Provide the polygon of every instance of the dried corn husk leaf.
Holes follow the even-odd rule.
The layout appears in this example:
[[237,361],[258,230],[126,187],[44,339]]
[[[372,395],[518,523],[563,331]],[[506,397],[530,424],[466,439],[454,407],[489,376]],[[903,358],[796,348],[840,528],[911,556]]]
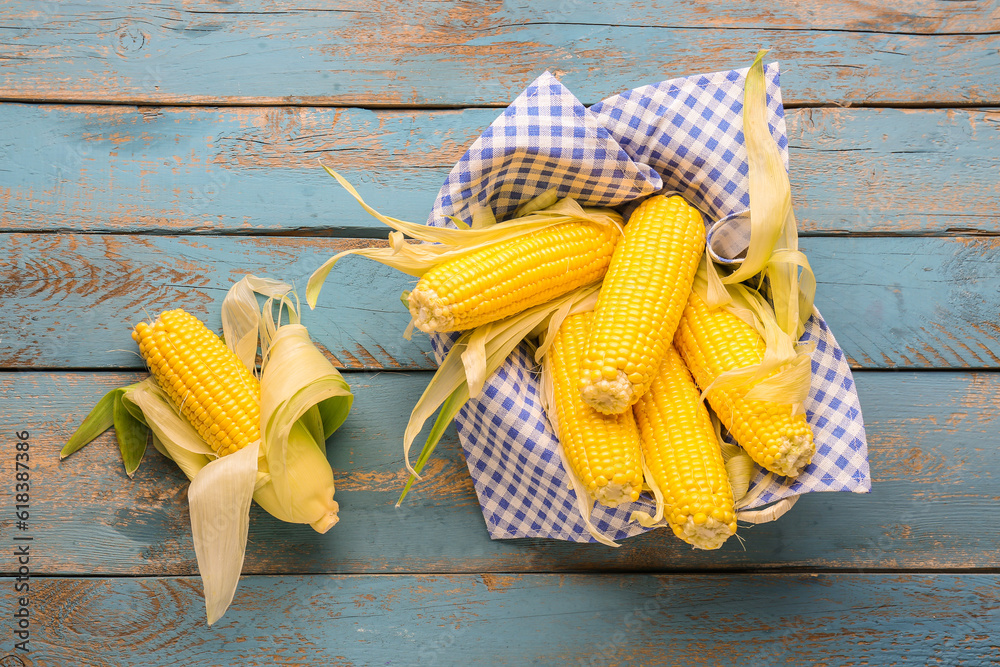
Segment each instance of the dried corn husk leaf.
[[747,493],[751,481],[755,472],[755,464],[747,452],[737,444],[725,441],[721,433],[721,423],[716,415],[712,413],[712,420],[717,440],[719,441],[723,459],[733,496],[734,502],[738,508],[741,500]]
[[[359,203],[368,213],[396,231],[390,234],[390,247],[355,249],[344,251],[330,258],[313,273],[308,282],[306,296],[310,307],[315,307],[323,283],[336,263],[346,255],[359,255],[379,262],[412,276],[419,277],[438,264],[457,258],[490,245],[536,232],[550,226],[572,221],[587,221],[597,224],[614,224],[620,230],[623,223],[621,216],[613,210],[604,208],[584,208],[571,198],[560,199],[538,211],[528,207],[529,213],[496,225],[492,212],[481,210],[474,214],[472,227],[462,224],[456,229],[413,223],[383,215],[366,204],[350,183],[334,170],[324,166],[325,170],[339,182]],[[427,243],[421,244],[404,243],[403,235]],[[535,200],[540,204],[548,201],[553,195],[544,194]]]
[[193,541],[204,590],[208,624],[212,624],[221,617],[233,598],[242,567],[249,524],[249,506],[258,477],[258,440],[228,456],[219,458],[191,425],[177,410],[151,377],[129,388],[123,399],[140,408],[153,432],[153,440],[155,448],[176,463],[191,481],[188,495]]
[[[649,491],[653,496],[655,507],[655,511],[652,516],[646,512],[638,510],[634,511],[630,514],[629,521],[634,521],[646,528],[663,527],[670,525],[664,520],[665,506],[665,499],[662,491],[659,487],[641,452],[639,453],[642,458],[642,467],[644,482],[644,489]],[[564,467],[569,462],[564,461]]]
[[725,373],[703,391],[703,398],[711,389],[744,388],[748,399],[791,404],[796,412],[800,411],[810,389],[812,346],[797,343],[804,330],[804,325],[814,310],[815,278],[805,255],[799,249],[789,181],[780,153],[766,123],[766,99],[762,60],[767,51],[760,51],[747,76],[744,100],[743,120],[749,164],[751,237],[746,256],[732,273],[722,277],[707,251],[694,287],[710,306],[725,307],[758,331],[765,341],[765,353],[761,363]]
[[557,188],[550,188],[519,206],[515,211],[512,218],[519,218],[554,205],[559,200]]
[[217,457],[215,451],[200,436],[192,425],[184,418],[151,376],[141,382],[134,385],[125,393],[124,398],[138,407],[153,432],[166,447],[172,460],[176,451],[181,450],[206,458],[205,463]]
[[751,233],[749,246],[745,257],[734,272],[722,278],[723,282],[730,285],[743,282],[761,273],[766,278],[776,322],[781,330],[792,340],[799,340],[804,330],[804,324],[812,314],[815,289],[815,277],[804,254],[799,251],[796,222],[792,205],[790,183],[779,149],[770,132],[766,118],[767,105],[763,66],[763,59],[767,51],[762,49],[757,55],[747,75],[744,94],[743,128],[748,154]]
[[[276,328],[270,301],[277,298],[281,305],[288,308],[290,323],[299,323],[297,311],[288,300],[287,296],[291,291],[292,287],[280,281],[249,275],[237,282],[231,287],[223,301],[222,312],[223,337],[227,345],[249,369],[253,370],[256,365],[256,356],[260,339],[268,340],[267,322],[271,332]],[[267,296],[269,300],[262,309],[257,301],[257,294]]]
[[[453,345],[414,407],[404,434],[404,461],[410,476],[397,503],[397,508],[405,496],[446,429],[464,404],[478,393],[472,394],[470,389],[475,385],[481,390],[482,382],[494,372],[523,340],[533,338],[544,333],[548,326],[556,326],[575,308],[593,308],[599,286],[592,285],[580,288],[548,303],[533,307],[511,317],[463,333]],[[439,413],[415,465],[410,464],[409,450],[426,421],[440,407]],[[476,341],[469,345],[474,336]]]

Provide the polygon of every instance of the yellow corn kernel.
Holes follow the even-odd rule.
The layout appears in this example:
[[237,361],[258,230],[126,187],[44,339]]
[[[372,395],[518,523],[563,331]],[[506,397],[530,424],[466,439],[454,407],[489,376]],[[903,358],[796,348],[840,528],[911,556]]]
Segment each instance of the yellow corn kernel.
[[[710,389],[707,395],[708,402],[736,441],[756,463],[775,474],[796,477],[810,461],[815,452],[813,433],[802,412],[793,415],[792,405],[743,398],[749,388]],[[761,363],[766,345],[758,332],[738,317],[723,308],[710,308],[697,293],[692,292],[675,336],[675,344],[700,388],[708,387],[724,372]]]
[[736,531],[734,500],[720,448],[711,419],[688,369],[676,350],[670,345],[649,390],[632,406],[640,434],[642,449],[646,466],[664,497],[666,519],[676,535],[696,548],[717,549]]
[[151,326],[141,321],[134,329],[132,337],[139,344],[140,352],[154,378],[172,402],[206,442],[221,456],[234,452],[259,438],[259,382],[246,366],[200,320],[180,309],[163,312]]
[[580,390],[585,401],[599,411],[610,414],[625,412],[646,391],[672,338],[692,285],[705,242],[705,229],[701,214],[681,197],[658,195],[647,199],[635,210],[625,228],[625,238],[616,248],[600,293],[591,334],[583,361]]
[[408,297],[409,308],[415,327],[426,332],[441,332],[465,330],[505,318],[602,279],[622,231],[617,225],[576,221],[557,224],[513,241],[494,244],[434,267],[424,274]]
[[555,413],[552,420],[567,461],[592,498],[607,506],[613,507],[622,502],[637,500],[641,492],[643,479],[638,431],[631,410],[615,415],[604,415],[584,404],[577,390],[580,362],[592,313],[584,312],[567,317],[560,327],[547,354],[551,374]]

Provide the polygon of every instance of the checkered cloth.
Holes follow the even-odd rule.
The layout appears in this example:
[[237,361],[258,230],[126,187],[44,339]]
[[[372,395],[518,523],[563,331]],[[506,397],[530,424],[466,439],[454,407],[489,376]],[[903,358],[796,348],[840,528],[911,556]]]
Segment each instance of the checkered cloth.
[[[539,77],[492,123],[453,168],[440,191],[428,224],[450,226],[450,214],[471,222],[474,211],[489,205],[501,220],[523,202],[552,187],[588,205],[619,206],[655,192],[678,192],[707,215],[710,248],[721,260],[731,260],[747,245],[749,200],[747,156],[741,131],[745,69],[674,79],[624,92],[586,108],[548,72]],[[537,368],[526,349],[518,349],[488,380],[481,396],[465,404],[455,421],[491,538],[540,537],[577,541],[593,541],[584,524],[557,449],[558,443],[540,404]],[[793,481],[758,470],[750,489],[761,492],[747,510],[810,491],[870,491],[870,477],[863,420],[850,369],[830,330],[817,312],[808,322],[804,339],[817,341],[812,361],[812,387],[805,406],[818,448],[812,464]],[[591,521],[613,540],[625,538],[648,530],[627,521],[634,509],[653,513],[653,502],[644,499],[612,509],[595,503]],[[769,126],[787,164],[787,138],[776,63],[766,67]],[[454,338],[438,334],[431,339],[440,362]]]

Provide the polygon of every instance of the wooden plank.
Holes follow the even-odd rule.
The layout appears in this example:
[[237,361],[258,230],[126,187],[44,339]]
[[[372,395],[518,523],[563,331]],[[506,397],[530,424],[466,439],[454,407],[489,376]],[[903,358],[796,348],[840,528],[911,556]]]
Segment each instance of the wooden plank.
[[1000,274],[997,270],[1000,241],[997,237],[919,238],[830,238],[802,239],[801,248],[807,254],[819,282],[815,304],[830,325],[842,347],[855,365],[870,368],[951,368],[955,367],[1000,368],[1000,326],[996,315],[1000,307]]
[[[328,449],[337,481],[342,521],[323,537],[306,527],[282,523],[253,507],[245,574],[300,573],[515,572],[742,570],[786,568],[866,568],[935,569],[1000,567],[1000,525],[987,519],[1000,496],[994,445],[1000,422],[997,412],[981,408],[1000,401],[1000,373],[937,372],[863,372],[856,375],[868,436],[873,482],[872,494],[821,493],[808,495],[777,522],[740,529],[744,545],[733,539],[716,552],[695,551],[664,530],[623,541],[620,549],[539,539],[491,541],[454,431],[450,428],[426,472],[399,510],[393,507],[405,479],[401,450],[402,434],[410,409],[429,377],[427,373],[350,373],[347,377],[355,392],[354,408],[343,428],[330,441]],[[111,433],[61,463],[56,454],[92,406],[107,389],[137,380],[138,374],[0,373],[0,403],[6,415],[0,458],[13,462],[13,431],[29,431],[31,446],[31,520],[28,531],[15,531],[13,513],[0,516],[2,535],[30,535],[46,574],[99,575],[188,575],[196,572],[187,513],[186,480],[173,464],[151,449],[133,480],[126,477]],[[0,505],[12,507],[13,484],[0,483]],[[11,572],[11,562],[0,560],[0,572]]]
[[[221,332],[221,304],[229,287],[247,273],[278,278],[296,286],[303,298],[309,275],[329,257],[346,248],[384,243],[369,241],[248,237],[164,237],[16,234],[7,236],[10,262],[0,272],[0,291],[10,305],[0,317],[0,330],[12,332],[0,341],[8,365],[23,368],[71,367],[144,368],[129,334],[137,321],[154,318],[163,310],[181,306]],[[303,322],[336,365],[343,368],[434,368],[427,336],[414,337],[413,343],[402,338],[410,317],[398,300],[411,278],[371,261],[350,258],[324,293],[326,299],[313,312],[304,304]]]
[[[8,368],[143,368],[129,333],[136,322],[172,307],[184,307],[219,330],[221,300],[233,282],[248,273],[279,278],[297,286],[301,295],[310,274],[337,250],[372,242],[340,239],[246,237],[8,234],[8,263],[0,269],[0,291],[8,307],[0,310],[0,331],[12,332],[0,338],[0,366]],[[1000,306],[1000,283],[996,255],[1000,241],[995,237],[924,238],[868,238],[822,237],[802,240],[820,282],[816,303],[854,365],[869,368],[1000,368],[1000,336],[996,316]],[[435,367],[427,336],[418,332],[407,342],[402,335],[409,318],[399,301],[400,292],[413,286],[412,278],[362,258],[348,257],[334,269],[321,294],[317,309],[304,313],[304,323],[338,366],[348,368],[430,369]]]
[[[24,665],[85,665],[132,664],[138,655],[145,665],[393,665],[460,664],[493,665],[559,664],[591,666],[644,664],[723,665],[802,664],[803,655],[824,665],[885,665],[923,667],[932,664],[975,667],[994,664],[998,649],[995,630],[1000,624],[1000,577],[994,574],[965,575],[825,574],[656,576],[629,574],[599,576],[551,575],[324,576],[244,577],[227,614],[211,628],[205,624],[200,585],[196,579],[31,579],[29,653],[24,656]],[[9,639],[16,627],[10,612],[0,615],[0,630]]]
[[289,3],[246,2],[237,11],[203,0],[177,4],[159,1],[135,5],[119,0],[106,0],[97,7],[84,1],[39,3],[19,0],[8,5],[0,32],[0,58],[5,63],[0,97],[10,100],[204,104],[467,105],[505,105],[545,68],[557,73],[588,104],[622,89],[680,75],[746,66],[759,47],[768,47],[784,65],[788,103],[986,105],[1000,100],[1000,84],[991,73],[998,63],[997,14],[989,2],[963,3],[963,12],[951,13],[946,2],[909,2],[891,9],[840,2],[816,12],[789,1],[766,11],[745,0],[729,10],[702,2],[679,5],[655,0],[620,6],[588,8],[575,0],[532,6],[458,1],[417,3],[405,12],[354,2],[306,9]]
[[[492,108],[449,111],[335,109],[299,107],[218,109],[0,104],[0,170],[7,172],[0,188],[0,227],[7,231],[70,231],[133,233],[257,234],[308,231],[340,236],[384,234],[383,228],[318,167],[320,159],[342,171],[375,207],[402,219],[423,222],[450,168],[500,111]],[[1000,234],[998,159],[1000,152],[1000,115],[990,110],[792,109],[788,114],[793,189],[802,234],[844,233],[939,234],[963,230]]]

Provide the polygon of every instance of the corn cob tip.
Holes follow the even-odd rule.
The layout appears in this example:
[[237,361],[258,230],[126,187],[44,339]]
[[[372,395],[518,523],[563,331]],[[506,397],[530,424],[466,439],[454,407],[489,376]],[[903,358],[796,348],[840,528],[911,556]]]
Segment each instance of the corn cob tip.
[[581,387],[581,396],[584,402],[595,410],[604,414],[620,414],[629,408],[634,401],[635,393],[635,386],[626,373],[618,369],[613,375],[613,379],[608,379],[608,373],[596,382],[584,382]]
[[736,533],[736,522],[730,517],[728,524],[725,519],[720,520],[703,514],[690,515],[683,523],[670,523],[676,536],[698,549],[710,550],[719,549],[728,538]]
[[455,331],[455,314],[447,299],[439,295],[436,291],[418,283],[408,296],[408,305],[414,326],[418,329],[427,333]]
[[770,452],[765,458],[764,463],[769,463],[765,467],[779,474],[792,478],[797,477],[810,462],[815,453],[815,443],[810,433],[786,436],[782,436],[777,439],[776,454],[772,456]]
[[310,524],[313,529],[320,534],[324,534],[339,522],[339,504],[335,501],[331,500],[328,512],[318,519]]
[[637,487],[628,481],[622,482],[613,481],[606,484],[594,487],[591,491],[596,501],[603,505],[613,508],[622,503],[629,502],[634,502],[638,500],[641,492],[641,485]]

